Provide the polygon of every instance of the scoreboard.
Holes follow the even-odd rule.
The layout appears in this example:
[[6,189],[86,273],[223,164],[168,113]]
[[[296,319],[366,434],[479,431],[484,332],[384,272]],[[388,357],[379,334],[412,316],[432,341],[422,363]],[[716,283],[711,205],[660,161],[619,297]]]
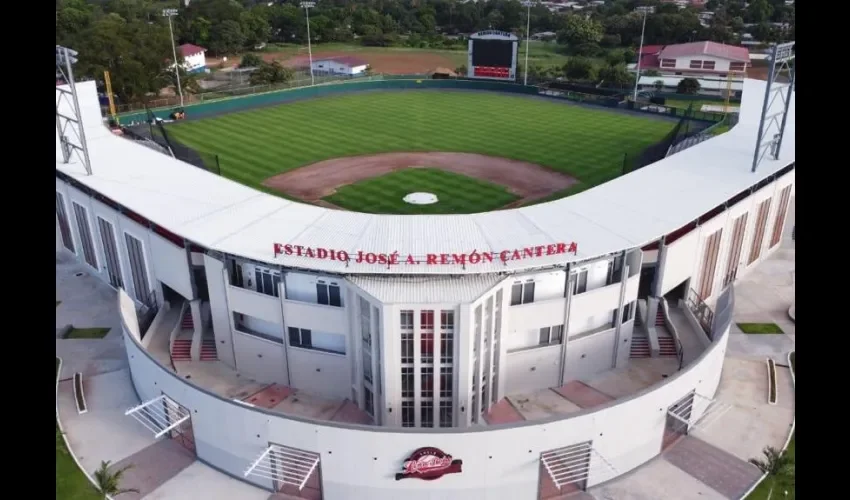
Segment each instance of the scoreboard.
[[500,31],[489,30],[476,33],[469,37],[468,51],[467,78],[473,78],[508,81],[514,81],[516,77],[518,38],[512,34]]

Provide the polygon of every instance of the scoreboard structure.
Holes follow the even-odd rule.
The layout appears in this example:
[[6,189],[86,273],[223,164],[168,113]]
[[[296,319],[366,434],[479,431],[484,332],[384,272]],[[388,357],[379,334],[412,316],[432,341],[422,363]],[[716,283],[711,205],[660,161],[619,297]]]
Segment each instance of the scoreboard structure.
[[514,81],[516,77],[518,38],[513,34],[501,31],[489,30],[475,33],[469,37],[468,48],[467,78],[509,81]]

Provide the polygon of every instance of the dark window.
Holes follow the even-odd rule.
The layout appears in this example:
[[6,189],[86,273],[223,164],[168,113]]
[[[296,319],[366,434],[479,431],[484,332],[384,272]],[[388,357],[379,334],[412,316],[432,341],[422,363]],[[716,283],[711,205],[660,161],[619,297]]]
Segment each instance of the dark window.
[[311,330],[307,329],[302,329],[294,327],[288,327],[290,345],[295,347],[312,348]]
[[415,427],[415,410],[413,401],[402,401],[402,427]]
[[440,369],[440,396],[442,397],[451,398],[453,393],[453,375],[451,366],[442,366]]
[[332,283],[328,284],[323,281],[319,281],[316,286],[317,288],[317,300],[318,304],[327,305],[338,307],[342,307],[341,298],[341,294],[339,285]]
[[421,367],[420,386],[421,398],[433,398],[433,367]]
[[421,401],[421,427],[433,427],[434,422],[433,407],[433,401]]
[[440,401],[440,427],[453,427],[453,420],[452,401]]
[[374,416],[374,399],[372,391],[368,388],[364,386],[364,401],[365,411],[369,414]]
[[73,203],[73,206],[79,234],[82,243],[83,255],[85,262],[97,270],[97,263],[92,236],[88,218],[87,210],[77,203]]
[[414,397],[414,378],[413,367],[401,367],[402,381],[402,398],[410,398]]
[[62,238],[63,244],[66,248],[72,252],[76,253],[71,233],[65,205],[63,195],[56,191],[56,212]]

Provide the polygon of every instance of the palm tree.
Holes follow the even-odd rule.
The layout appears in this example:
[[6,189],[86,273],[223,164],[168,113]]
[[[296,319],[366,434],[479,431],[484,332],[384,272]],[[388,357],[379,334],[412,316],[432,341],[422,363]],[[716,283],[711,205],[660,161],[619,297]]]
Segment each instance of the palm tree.
[[120,486],[124,473],[133,466],[131,464],[114,471],[109,471],[110,461],[102,461],[100,467],[94,474],[98,487],[105,498],[112,497],[126,493],[139,493],[139,490],[132,488],[123,490]]
[[769,500],[775,487],[781,485],[794,487],[795,464],[792,458],[773,447],[768,446],[763,449],[764,459],[752,458],[748,462],[759,468],[766,476],[766,480],[770,481],[770,487],[767,498]]

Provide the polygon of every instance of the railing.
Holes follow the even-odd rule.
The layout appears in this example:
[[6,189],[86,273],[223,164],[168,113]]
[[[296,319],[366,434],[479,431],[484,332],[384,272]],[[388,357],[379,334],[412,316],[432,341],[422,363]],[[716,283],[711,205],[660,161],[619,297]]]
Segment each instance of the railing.
[[712,327],[714,322],[714,313],[708,305],[706,304],[695,290],[690,289],[687,297],[686,304],[689,309],[693,314],[710,340],[713,341]]
[[143,338],[146,334],[158,311],[159,307],[156,292],[152,290],[139,299],[143,304],[138,308],[137,313],[141,337]]
[[669,306],[663,296],[660,300],[660,306],[662,307],[662,311],[665,323],[667,327],[671,332],[676,344],[676,352],[678,363],[678,370],[681,370],[683,366],[684,354],[683,346],[677,329],[670,318],[669,311]]
[[730,128],[737,124],[738,118],[738,113],[729,113],[720,121],[693,136],[687,137],[671,145],[665,156],[669,156],[694,146],[711,138],[718,134],[718,130],[724,127]]

